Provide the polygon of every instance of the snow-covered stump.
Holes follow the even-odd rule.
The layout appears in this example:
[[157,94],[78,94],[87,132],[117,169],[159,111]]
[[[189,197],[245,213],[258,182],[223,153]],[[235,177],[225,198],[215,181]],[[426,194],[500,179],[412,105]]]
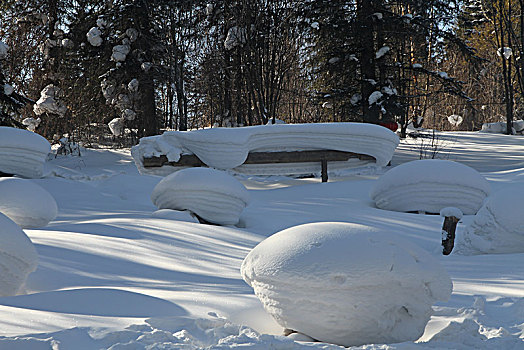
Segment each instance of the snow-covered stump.
[[459,254],[469,255],[484,254],[499,254],[524,253],[524,215],[521,214],[524,207],[524,185],[520,184],[498,192],[488,198],[485,203],[475,216],[472,223],[466,227],[460,240],[457,240],[457,246],[455,250]]
[[22,290],[28,276],[31,272],[35,271],[38,264],[38,256],[35,247],[27,236],[18,225],[2,213],[0,213],[0,239],[2,243],[0,246],[0,296],[11,296],[19,294]]
[[249,194],[246,188],[232,176],[222,171],[208,168],[187,168],[174,173],[161,180],[154,189],[150,199],[160,209],[189,210],[200,218],[208,222],[221,225],[234,225],[238,223],[241,213],[249,201]]
[[457,225],[463,215],[462,211],[460,209],[452,207],[446,207],[440,211],[440,215],[445,218],[444,219],[442,230],[442,237],[443,255],[448,255],[452,252],[454,245],[455,237],[455,233]]
[[465,215],[473,215],[479,210],[484,200],[490,194],[490,186],[486,179],[474,169],[463,164],[447,160],[425,159],[402,164],[390,170],[378,179],[370,194],[371,198],[379,209],[404,212],[423,212],[437,214],[445,207],[455,207],[461,210]]
[[51,221],[56,218],[58,211],[56,202],[52,195],[43,188],[30,180],[15,178],[0,178],[0,212],[7,216],[22,228],[37,228],[46,226]]
[[328,222],[305,224],[281,231],[268,238],[255,247],[243,261],[241,269],[242,277],[254,290],[266,310],[288,333],[295,331],[317,340],[347,346],[356,346],[373,343],[391,343],[415,340],[421,336],[432,313],[432,305],[438,300],[447,300],[451,294],[452,283],[445,270],[429,253],[392,233],[372,227],[357,224]]
[[16,175],[27,178],[38,178],[42,177],[47,156],[51,151],[51,147],[49,143],[46,139],[39,135],[30,131],[26,130],[8,127],[0,127],[0,172],[7,174]]

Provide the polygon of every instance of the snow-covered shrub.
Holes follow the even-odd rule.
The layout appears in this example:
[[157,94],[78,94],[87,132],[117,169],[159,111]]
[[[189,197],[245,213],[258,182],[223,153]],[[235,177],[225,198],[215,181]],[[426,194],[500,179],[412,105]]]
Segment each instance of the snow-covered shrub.
[[463,164],[447,160],[431,159],[425,159],[405,163],[390,170],[378,179],[370,194],[371,198],[379,209],[407,212],[415,211],[433,213],[439,213],[444,207],[457,207],[466,215],[476,214],[490,190],[488,182],[475,170]]
[[0,213],[0,239],[2,243],[0,246],[0,296],[12,296],[20,293],[27,278],[30,273],[36,270],[38,263],[38,256],[35,248],[31,241],[18,225],[6,216]]
[[238,223],[241,212],[249,202],[249,194],[245,187],[232,176],[222,171],[208,168],[188,168],[176,172],[166,177],[155,187],[151,196],[152,202],[160,209],[189,210],[203,219],[212,223],[223,225],[233,225]]
[[22,228],[37,228],[46,226],[51,221],[56,218],[58,211],[56,202],[50,193],[40,186],[29,180],[14,178],[0,178],[0,212],[7,216]]
[[26,130],[8,127],[0,127],[0,172],[17,175],[29,178],[38,178],[43,175],[44,165],[47,156],[51,151],[51,147],[49,143],[46,139],[39,135],[30,131]]
[[400,342],[419,339],[432,313],[432,305],[438,300],[447,300],[451,294],[452,286],[450,278],[438,262],[421,248],[401,239],[393,233],[358,224],[326,222],[306,224],[286,229],[277,233],[263,241],[250,252],[242,263],[241,272],[244,279],[254,290],[266,310],[282,326],[321,341],[347,346],[356,346],[364,344]]
[[465,230],[462,239],[457,241],[457,252],[464,254],[491,254],[524,253],[524,185],[517,185],[509,189],[504,190],[496,193],[488,198],[485,203],[475,216],[473,221]]

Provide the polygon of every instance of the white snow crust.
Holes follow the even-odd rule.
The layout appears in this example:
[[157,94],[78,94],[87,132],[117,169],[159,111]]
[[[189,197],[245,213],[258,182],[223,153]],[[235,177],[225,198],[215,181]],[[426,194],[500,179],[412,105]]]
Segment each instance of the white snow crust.
[[0,239],[2,243],[0,245],[0,296],[11,296],[20,293],[28,276],[31,272],[35,271],[38,264],[38,255],[32,242],[22,230],[22,229],[6,216],[0,212]]
[[499,254],[524,253],[524,216],[522,213],[524,209],[524,185],[519,185],[506,190],[498,191],[487,199],[484,205],[475,216],[473,222],[465,229],[462,240],[457,243],[457,251],[466,254]]
[[447,160],[433,159],[426,159],[408,162],[391,169],[378,179],[370,194],[371,199],[375,201],[376,206],[381,209],[406,212],[413,211],[421,211],[431,213],[439,213],[444,207],[455,207],[460,209],[463,213],[468,215],[475,214],[481,207],[485,198],[490,192],[490,187],[486,179],[475,170],[463,164]]
[[347,346],[357,346],[362,344],[400,342],[419,339],[432,313],[431,306],[438,300],[447,300],[451,294],[452,283],[444,268],[424,250],[390,232],[361,224],[325,222],[300,225],[279,232],[263,241],[250,252],[242,263],[241,272],[244,279],[254,290],[266,309],[282,327],[294,330],[321,341]]
[[[324,124],[283,124],[273,125],[269,128],[265,126],[256,126],[237,128],[214,128],[183,132],[177,131],[169,131],[159,136],[142,138],[137,146],[132,148],[132,154],[139,172],[143,174],[158,174],[160,170],[153,168],[147,169],[143,167],[143,158],[162,155],[166,155],[170,161],[177,161],[181,154],[196,154],[207,166],[223,170],[231,169],[235,171],[256,174],[261,167],[255,166],[242,165],[251,151],[263,152],[280,151],[315,150],[327,149],[359,153],[374,156],[377,165],[384,166],[390,161],[399,142],[398,135],[385,128],[377,125],[358,123],[326,123]],[[315,164],[305,168],[295,164],[281,164],[272,169],[274,175],[285,175],[309,173],[320,170],[320,164]],[[173,167],[165,167],[160,172],[171,172],[177,169]],[[352,162],[342,162],[354,166]]]
[[31,131],[8,127],[0,127],[0,171],[5,173],[17,175],[28,178],[40,178],[43,174],[45,161],[48,154],[51,150],[51,146],[47,140],[41,136]]
[[46,226],[51,221],[56,218],[58,211],[57,204],[52,195],[40,186],[29,180],[17,178],[0,178],[0,212],[7,216],[22,228],[37,228]]
[[244,186],[232,176],[222,171],[208,168],[188,168],[172,174],[162,179],[154,189],[150,199],[160,209],[189,210],[207,221],[222,225],[233,225],[238,223],[242,211],[249,202],[249,194]]

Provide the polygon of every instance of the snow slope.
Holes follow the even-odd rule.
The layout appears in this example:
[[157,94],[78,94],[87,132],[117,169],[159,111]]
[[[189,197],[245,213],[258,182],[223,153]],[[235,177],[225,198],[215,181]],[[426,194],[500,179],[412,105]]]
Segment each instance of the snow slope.
[[[47,163],[46,177],[33,181],[51,193],[58,203],[58,217],[45,228],[25,230],[35,245],[39,256],[38,269],[29,276],[26,285],[27,295],[0,298],[0,349],[78,349],[116,348],[228,349],[238,345],[248,349],[339,349],[323,343],[294,343],[291,339],[281,337],[282,328],[266,314],[252,290],[240,277],[240,263],[253,247],[273,233],[298,224],[325,221],[351,222],[373,226],[391,232],[429,251],[445,267],[453,282],[453,293],[449,301],[436,304],[433,315],[420,341],[381,345],[366,345],[354,349],[518,349],[523,348],[524,328],[524,254],[506,254],[467,256],[455,254],[440,256],[441,217],[384,211],[376,208],[368,195],[379,174],[374,172],[335,178],[331,175],[329,183],[320,183],[320,179],[295,179],[283,177],[236,177],[249,189],[251,201],[242,214],[237,227],[220,227],[153,217],[156,207],[150,202],[150,195],[161,178],[153,176],[140,176],[128,151],[85,150],[82,157],[57,158]],[[522,137],[480,133],[447,133],[438,135],[442,141],[440,155],[445,159],[459,161],[481,172],[487,179],[493,192],[524,183],[524,143]],[[420,147],[427,147],[420,139],[401,142],[391,163],[397,165],[418,158]],[[474,217],[465,214],[457,230],[458,237]]]

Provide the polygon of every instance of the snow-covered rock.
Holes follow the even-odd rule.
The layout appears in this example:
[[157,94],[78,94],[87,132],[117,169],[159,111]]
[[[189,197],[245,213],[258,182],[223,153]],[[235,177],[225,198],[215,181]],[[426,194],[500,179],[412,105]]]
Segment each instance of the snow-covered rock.
[[67,111],[67,107],[60,101],[59,96],[61,90],[57,87],[52,84],[48,84],[41,92],[41,97],[37,101],[33,107],[33,109],[36,115],[41,115],[45,113],[54,114],[58,115],[63,117]]
[[286,229],[277,233],[263,241],[250,252],[242,263],[241,272],[244,279],[254,290],[266,310],[283,327],[294,330],[318,340],[348,346],[355,346],[364,344],[400,342],[419,339],[432,313],[432,305],[438,300],[447,300],[451,294],[452,284],[446,272],[437,261],[421,248],[401,239],[392,232],[386,232],[373,227],[350,223],[327,222],[306,224]]
[[51,221],[56,218],[58,211],[57,205],[52,195],[40,186],[29,180],[17,178],[0,178],[0,212],[7,216],[22,228],[37,228],[46,226]]
[[169,220],[180,221],[199,223],[198,219],[188,210],[179,210],[165,209],[156,210],[152,215],[153,218],[165,219]]
[[38,264],[38,256],[34,245],[21,228],[5,215],[0,212],[0,239],[2,243],[0,246],[0,296],[12,296],[20,293],[28,276],[31,272],[35,271]]
[[103,38],[101,37],[101,33],[100,29],[96,27],[92,27],[88,32],[86,35],[88,42],[93,46],[97,47],[101,45],[103,41]]
[[447,160],[427,159],[405,163],[390,170],[378,179],[370,194],[371,199],[375,201],[376,206],[381,209],[406,212],[417,211],[432,213],[439,213],[444,207],[457,207],[466,215],[476,214],[486,197],[490,192],[489,183],[477,171],[463,164]]
[[[144,157],[167,155],[170,161],[178,161],[181,154],[194,154],[208,166],[219,169],[232,169],[237,172],[260,175],[285,175],[308,174],[320,172],[320,163],[309,163],[277,164],[273,167],[255,164],[243,164],[250,152],[297,151],[304,150],[336,150],[370,155],[374,157],[377,165],[384,166],[390,161],[399,142],[398,136],[389,130],[378,125],[359,123],[324,123],[322,124],[284,124],[235,128],[214,128],[183,132],[177,131],[169,131],[159,136],[141,138],[139,145],[132,148],[132,155],[139,171],[143,174],[159,174],[159,169],[142,167]],[[329,162],[329,170],[342,169],[355,166],[355,159],[344,162]],[[175,167],[165,166],[161,174],[177,171]]]
[[522,213],[524,206],[524,185],[517,185],[512,188],[497,192],[488,198],[485,203],[475,216],[473,221],[464,231],[462,238],[457,241],[457,252],[464,254],[499,254],[520,253],[524,253],[524,217]]
[[219,225],[233,225],[238,223],[242,211],[249,202],[249,194],[246,188],[232,176],[222,171],[208,168],[188,168],[172,174],[166,177],[155,187],[151,196],[152,202],[160,209],[189,210],[205,220]]
[[19,129],[8,127],[0,127],[0,172],[2,172],[28,178],[40,178],[43,174],[44,166],[47,156],[51,151],[51,147],[48,141],[40,135],[27,130]]

